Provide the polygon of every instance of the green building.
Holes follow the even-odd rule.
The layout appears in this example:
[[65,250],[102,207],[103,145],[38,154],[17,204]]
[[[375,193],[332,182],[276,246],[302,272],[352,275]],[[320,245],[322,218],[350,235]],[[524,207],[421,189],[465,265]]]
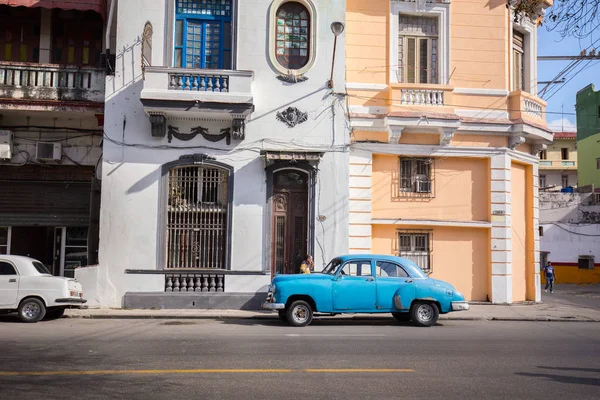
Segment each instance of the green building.
[[577,132],[578,174],[578,186],[580,187],[593,184],[596,191],[600,191],[600,91],[595,91],[592,83],[578,92],[576,96]]

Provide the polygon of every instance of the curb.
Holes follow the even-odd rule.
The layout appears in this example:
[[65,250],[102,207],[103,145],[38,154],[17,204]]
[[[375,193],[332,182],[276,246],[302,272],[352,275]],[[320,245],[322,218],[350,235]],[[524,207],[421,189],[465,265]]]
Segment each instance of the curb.
[[[137,320],[146,319],[169,320],[229,320],[233,319],[256,320],[278,320],[277,315],[254,315],[250,316],[230,315],[121,315],[109,314],[97,315],[89,314],[87,315],[65,315],[64,318],[73,319],[128,319]],[[498,321],[521,322],[578,322],[599,323],[600,319],[589,318],[581,317],[577,318],[567,317],[529,317],[466,317],[440,317],[439,321]],[[315,316],[315,319],[332,320],[343,322],[370,321],[383,321],[394,320],[390,317],[371,317],[367,316],[349,317],[327,317]]]

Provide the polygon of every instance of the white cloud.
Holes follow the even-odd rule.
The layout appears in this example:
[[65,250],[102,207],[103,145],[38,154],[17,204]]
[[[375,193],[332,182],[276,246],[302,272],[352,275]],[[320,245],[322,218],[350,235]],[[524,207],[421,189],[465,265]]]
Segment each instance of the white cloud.
[[576,132],[576,125],[572,122],[566,118],[561,118],[563,119],[557,119],[549,122],[548,125],[551,130],[555,132]]

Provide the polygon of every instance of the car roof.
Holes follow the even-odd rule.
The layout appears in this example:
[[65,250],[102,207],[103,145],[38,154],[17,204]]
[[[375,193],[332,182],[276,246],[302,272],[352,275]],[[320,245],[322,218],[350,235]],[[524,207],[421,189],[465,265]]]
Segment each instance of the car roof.
[[348,254],[335,257],[345,262],[351,259],[355,259],[359,258],[364,259],[376,259],[386,261],[396,261],[394,262],[403,261],[410,261],[401,257],[390,255],[378,254],[358,253],[356,254]]
[[23,276],[32,276],[41,275],[33,265],[32,262],[39,262],[39,261],[29,257],[16,255],[0,255],[0,261],[8,261],[13,263],[17,268],[19,274]]

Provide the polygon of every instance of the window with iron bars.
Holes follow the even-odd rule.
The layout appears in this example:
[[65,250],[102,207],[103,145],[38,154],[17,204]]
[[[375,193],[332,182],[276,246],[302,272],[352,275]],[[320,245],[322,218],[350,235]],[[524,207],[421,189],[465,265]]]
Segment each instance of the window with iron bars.
[[228,214],[228,187],[229,171],[217,167],[192,165],[176,167],[170,170],[168,176],[167,243],[167,268],[188,269],[226,269],[227,236],[229,219]]
[[413,197],[434,197],[434,160],[430,158],[420,158],[400,157],[400,194]]
[[409,260],[418,265],[421,269],[427,273],[432,273],[432,256],[433,232],[424,230],[401,230],[397,232],[398,236],[398,256]]

